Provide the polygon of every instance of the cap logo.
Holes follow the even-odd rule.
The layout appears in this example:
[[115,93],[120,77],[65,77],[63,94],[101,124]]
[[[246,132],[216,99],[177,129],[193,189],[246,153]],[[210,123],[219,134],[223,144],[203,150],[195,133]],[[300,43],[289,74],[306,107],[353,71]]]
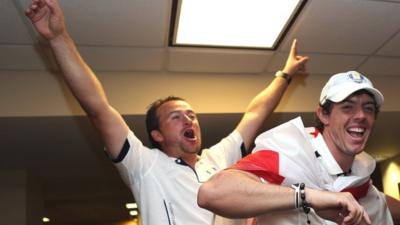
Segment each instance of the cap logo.
[[349,79],[356,83],[362,83],[364,82],[364,78],[361,74],[357,73],[349,73],[348,76]]

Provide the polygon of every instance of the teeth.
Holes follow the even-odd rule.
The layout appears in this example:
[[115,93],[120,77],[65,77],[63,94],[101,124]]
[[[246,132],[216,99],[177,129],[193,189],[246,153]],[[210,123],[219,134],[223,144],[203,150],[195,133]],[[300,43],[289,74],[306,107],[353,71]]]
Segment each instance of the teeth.
[[349,131],[352,132],[362,133],[366,130],[363,128],[350,128]]

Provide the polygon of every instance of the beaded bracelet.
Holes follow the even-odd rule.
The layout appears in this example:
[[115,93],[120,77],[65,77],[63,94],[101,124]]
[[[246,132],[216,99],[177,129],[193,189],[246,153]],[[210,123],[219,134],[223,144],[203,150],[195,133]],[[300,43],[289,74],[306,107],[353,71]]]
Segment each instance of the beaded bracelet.
[[[310,209],[310,204],[306,201],[305,190],[305,184],[303,183],[299,183],[301,184],[293,184],[292,187],[295,191],[295,207],[296,209],[301,207],[306,215],[307,220],[307,224],[311,224],[310,221],[309,217]],[[301,199],[301,204],[299,203],[300,201]]]
[[305,185],[306,184],[302,183],[300,185],[300,196],[302,201],[301,206],[302,207],[304,212],[305,212],[307,219],[307,223],[310,224],[309,216],[310,208],[310,204],[306,201],[305,190]]

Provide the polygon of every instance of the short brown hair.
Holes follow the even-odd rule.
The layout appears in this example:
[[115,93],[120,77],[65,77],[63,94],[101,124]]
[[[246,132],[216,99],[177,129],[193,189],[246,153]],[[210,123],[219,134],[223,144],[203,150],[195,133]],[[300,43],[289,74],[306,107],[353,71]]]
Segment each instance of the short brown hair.
[[180,97],[172,96],[167,96],[169,97],[162,98],[155,101],[149,105],[146,115],[146,124],[147,132],[151,146],[151,147],[160,149],[161,147],[158,142],[157,142],[152,138],[151,133],[154,130],[159,130],[159,119],[157,113],[158,110],[160,106],[167,102],[172,101],[186,101],[186,100]]

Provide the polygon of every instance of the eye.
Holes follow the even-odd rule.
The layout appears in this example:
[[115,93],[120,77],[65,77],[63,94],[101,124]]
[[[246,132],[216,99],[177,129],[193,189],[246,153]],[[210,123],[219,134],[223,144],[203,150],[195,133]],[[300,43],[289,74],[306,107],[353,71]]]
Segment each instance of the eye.
[[173,114],[171,118],[174,119],[179,119],[180,117],[180,115],[178,114]]
[[343,105],[342,105],[341,109],[346,112],[348,112],[352,110],[353,109],[353,105],[349,104],[345,104]]
[[368,113],[375,113],[376,109],[374,105],[365,105],[364,107],[364,111]]
[[193,120],[196,119],[196,115],[194,113],[190,113],[189,115],[188,113],[188,117]]

